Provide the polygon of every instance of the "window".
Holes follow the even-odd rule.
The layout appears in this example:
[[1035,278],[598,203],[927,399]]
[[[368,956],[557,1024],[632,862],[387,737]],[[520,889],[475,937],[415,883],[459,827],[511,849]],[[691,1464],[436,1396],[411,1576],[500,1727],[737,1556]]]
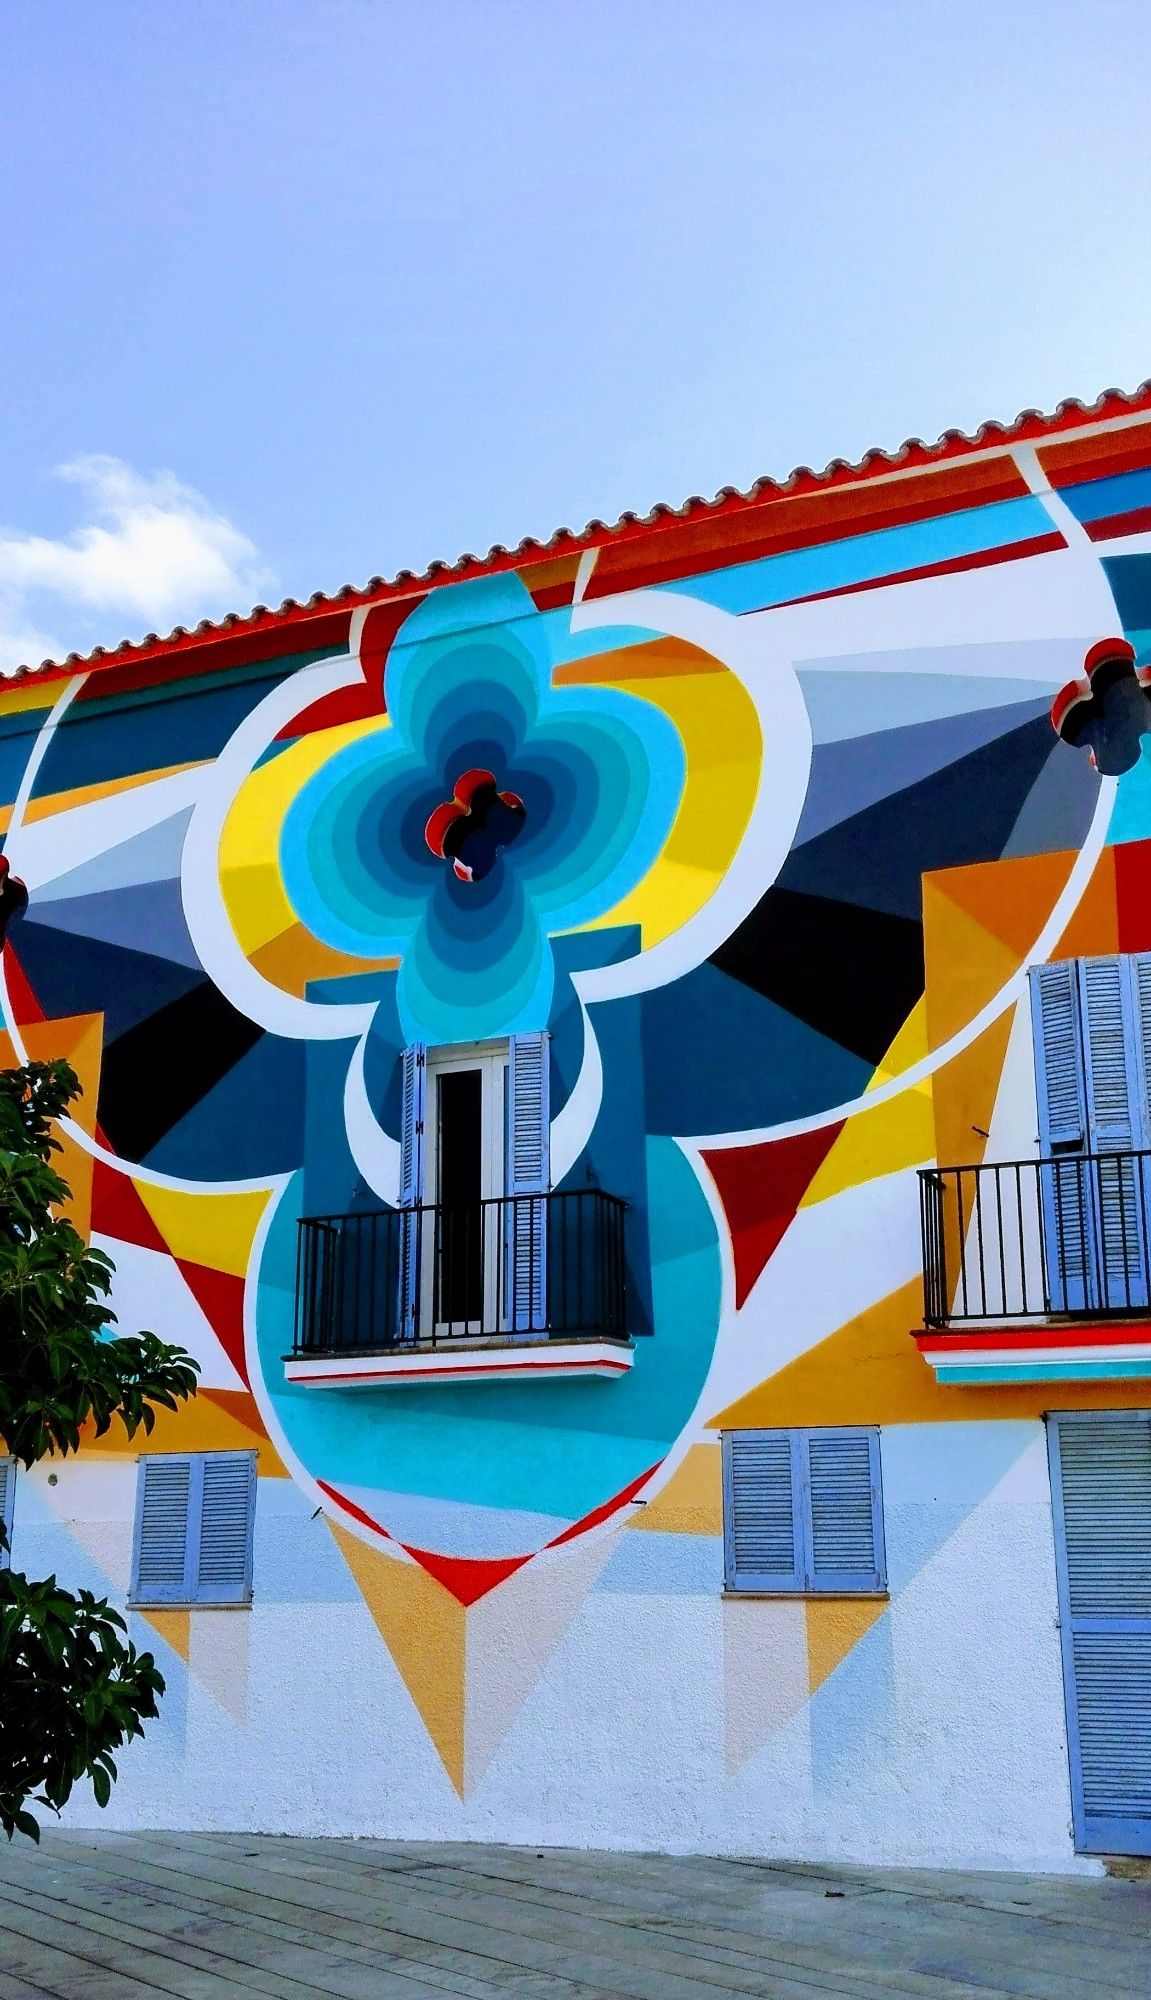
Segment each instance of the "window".
[[10,1457],[0,1457],[0,1524],[5,1532],[5,1538],[0,1540],[0,1569],[8,1567],[10,1559],[10,1539],[12,1531],[16,1466],[16,1461]]
[[1106,1307],[1141,1308],[1150,1303],[1147,1163],[1135,1157],[1151,1146],[1151,954],[1125,954],[1056,962],[1031,969],[1031,992],[1040,1137],[1045,1258],[1052,1308],[1058,1312]]
[[185,1455],[169,1454],[142,1457],[139,1466],[131,1602],[138,1604],[240,1604],[250,1601],[256,1482],[255,1452],[227,1452]]
[[[550,1186],[548,1035],[528,1034],[470,1046],[432,1048],[414,1044],[404,1051],[399,1206],[411,1214],[402,1251],[405,1338],[448,1332],[483,1334],[546,1329],[547,1214],[542,1199]],[[421,1219],[420,1211],[432,1211],[435,1220]]]
[[872,1593],[886,1590],[879,1438],[878,1430],[841,1428],[804,1431],[730,1431],[723,1434],[725,1582],[728,1591],[760,1593]]

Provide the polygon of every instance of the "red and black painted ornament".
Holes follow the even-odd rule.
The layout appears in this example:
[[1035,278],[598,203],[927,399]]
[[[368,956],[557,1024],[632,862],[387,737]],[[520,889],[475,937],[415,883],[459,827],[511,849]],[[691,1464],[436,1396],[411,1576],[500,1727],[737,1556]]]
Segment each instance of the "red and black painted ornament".
[[433,854],[451,862],[455,876],[462,882],[479,882],[493,870],[500,851],[517,840],[527,817],[522,799],[510,790],[499,790],[493,772],[477,768],[466,771],[454,784],[452,799],[437,806],[428,818],[425,829],[425,841]]

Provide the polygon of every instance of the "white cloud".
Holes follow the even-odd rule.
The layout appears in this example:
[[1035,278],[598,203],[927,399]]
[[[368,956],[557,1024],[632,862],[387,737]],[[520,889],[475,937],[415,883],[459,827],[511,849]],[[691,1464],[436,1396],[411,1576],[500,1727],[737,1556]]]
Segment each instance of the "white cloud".
[[86,522],[61,539],[0,529],[0,672],[100,642],[112,646],[125,634],[116,621],[129,625],[133,636],[233,610],[243,610],[268,582],[253,543],[202,495],[166,471],[147,478],[113,456],[87,454],[58,467],[55,472],[84,495]]

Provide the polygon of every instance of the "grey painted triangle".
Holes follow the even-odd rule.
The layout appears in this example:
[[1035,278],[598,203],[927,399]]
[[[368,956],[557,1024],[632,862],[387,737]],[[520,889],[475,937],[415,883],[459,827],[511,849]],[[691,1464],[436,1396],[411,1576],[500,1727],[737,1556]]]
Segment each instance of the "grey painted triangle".
[[1079,850],[1091,824],[1097,805],[1101,780],[1083,749],[1058,741],[1027,796],[1003,851],[1003,858]]
[[954,716],[815,747],[808,793],[795,844],[799,846],[886,797],[902,791],[1047,712],[1046,696],[1031,700],[1001,708]]
[[180,874],[183,843],[193,808],[189,806],[108,849],[99,856],[59,876],[34,894],[38,913],[46,903],[97,895],[112,889],[175,880]]
[[170,880],[135,884],[75,898],[54,900],[35,907],[35,920],[40,926],[136,950],[195,970],[201,966],[185,924],[178,883]]
[[870,656],[855,669],[802,667],[797,669],[816,744],[830,743],[978,711],[1050,700],[1055,691],[1026,678],[997,679],[970,675],[875,670]]

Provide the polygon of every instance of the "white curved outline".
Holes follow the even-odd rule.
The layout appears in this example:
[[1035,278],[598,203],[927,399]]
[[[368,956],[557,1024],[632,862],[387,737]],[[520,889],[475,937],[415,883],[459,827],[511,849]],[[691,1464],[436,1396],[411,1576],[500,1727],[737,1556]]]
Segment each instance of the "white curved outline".
[[752,688],[769,676],[773,728],[762,730],[763,760],[754,807],[726,872],[694,916],[654,945],[614,965],[588,969],[572,976],[582,1001],[622,997],[669,984],[706,959],[754,907],[777,876],[790,850],[806,799],[812,760],[812,727],[791,654],[773,638],[770,626],[740,619],[699,599],[671,592],[641,590],[573,605],[570,627],[574,634],[623,624],[692,643],[724,663],[756,699]]
[[359,1174],[376,1193],[392,1207],[398,1204],[401,1173],[401,1150],[399,1142],[385,1132],[372,1109],[366,1086],[365,1062],[368,1033],[366,1029],[358,1040],[349,1060],[343,1099],[345,1134],[353,1162]]
[[604,1077],[599,1043],[585,1003],[577,988],[577,994],[583,1025],[584,1043],[580,1069],[569,1097],[550,1126],[550,1164],[552,1185],[560,1184],[578,1159],[596,1123],[602,1103]]
[[226,998],[247,1018],[268,1031],[293,1040],[349,1040],[363,1034],[370,1025],[377,1002],[320,1003],[288,994],[258,973],[239,945],[225,904],[219,866],[219,850],[226,821],[238,791],[284,723],[323,696],[355,683],[361,672],[359,660],[348,653],[298,670],[257,704],[233,734],[213,766],[191,818],[184,843],[181,888],[185,920],[199,960]]
[[[105,1146],[67,1114],[58,1121],[63,1132],[89,1156],[147,1186],[194,1194],[243,1194],[273,1191],[287,1184],[289,1176],[281,1175],[202,1181],[174,1175],[128,1161]],[[43,723],[27,763],[13,807],[5,848],[10,853],[13,839],[17,842],[31,793],[58,724],[89,676],[82,673],[67,685]],[[19,1064],[31,1059],[11,1002],[4,956],[0,951],[0,1004],[3,1010],[3,1024],[11,1040]]]
[[682,1142],[693,1149],[714,1151],[806,1134],[877,1107],[932,1077],[936,1071],[966,1049],[1020,997],[1026,985],[1029,965],[1045,962],[1069,923],[1104,850],[1118,780],[1104,777],[1101,783],[1093,820],[1063,888],[1023,962],[975,1016],[932,1053],[887,1082],[837,1106],[804,1117],[767,1126],[720,1134],[692,1135]]

